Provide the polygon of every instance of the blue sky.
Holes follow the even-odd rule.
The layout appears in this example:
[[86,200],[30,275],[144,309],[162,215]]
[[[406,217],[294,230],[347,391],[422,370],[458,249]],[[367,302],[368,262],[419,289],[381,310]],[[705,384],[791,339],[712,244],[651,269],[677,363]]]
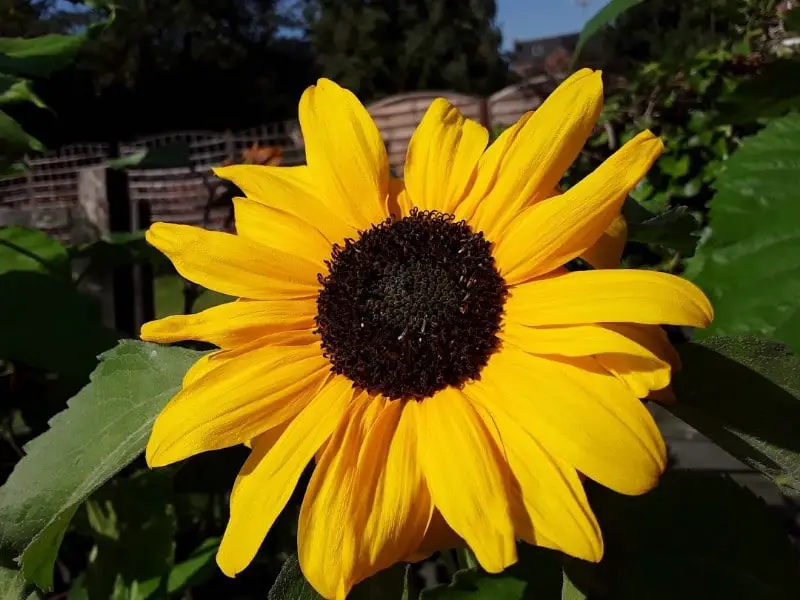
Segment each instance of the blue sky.
[[513,44],[514,39],[526,39],[549,36],[580,31],[584,23],[605,4],[608,0],[592,0],[581,2],[577,0],[497,0],[498,10],[498,22],[503,34],[503,47],[508,50]]

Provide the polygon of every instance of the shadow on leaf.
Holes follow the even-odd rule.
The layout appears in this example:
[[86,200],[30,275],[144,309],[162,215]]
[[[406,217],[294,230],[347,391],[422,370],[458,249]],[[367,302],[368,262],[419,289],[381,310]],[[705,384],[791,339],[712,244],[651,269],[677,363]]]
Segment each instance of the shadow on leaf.
[[680,471],[668,471],[655,491],[641,497],[625,497],[593,484],[586,486],[604,534],[607,550],[603,561],[597,565],[570,559],[565,567],[569,577],[592,600],[629,600],[645,598],[649,600],[706,600],[710,598],[776,600],[795,598],[800,581],[800,558],[780,522],[761,499],[721,473]]

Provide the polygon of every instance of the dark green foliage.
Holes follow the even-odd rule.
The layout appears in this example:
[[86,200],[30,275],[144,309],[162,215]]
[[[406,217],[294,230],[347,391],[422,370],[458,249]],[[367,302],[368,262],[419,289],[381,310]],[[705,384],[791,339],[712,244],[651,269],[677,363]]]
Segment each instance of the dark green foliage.
[[684,368],[675,378],[675,388],[681,402],[669,408],[672,412],[720,445],[739,459],[764,473],[789,493],[800,494],[800,415],[800,358],[788,352],[784,346],[752,336],[731,337],[714,337],[680,347]]
[[[155,417],[200,352],[127,340],[103,355],[88,384],[64,406],[71,386],[84,384],[98,354],[116,342],[116,334],[101,324],[96,304],[76,291],[75,281],[91,271],[136,263],[164,264],[138,233],[68,249],[41,233],[9,227],[0,231],[0,483],[0,597],[4,600],[37,600],[34,584],[68,600],[222,599],[319,600],[300,572],[295,555],[298,511],[308,479],[307,471],[249,568],[233,580],[221,575],[214,558],[228,518],[228,493],[249,451],[242,446],[200,455],[175,466],[149,471],[140,456]],[[607,106],[600,127],[566,180],[568,186],[645,126],[663,135],[669,151],[625,206],[630,242],[626,263],[679,271],[695,252],[712,196],[710,224],[692,267],[716,303],[718,331],[755,331],[789,341],[800,340],[800,311],[794,310],[796,217],[797,117],[784,115],[797,106],[797,59],[778,44],[774,1],[712,0],[706,3],[616,0],[584,32],[609,50]],[[227,128],[293,114],[301,89],[313,81],[312,52],[325,71],[370,100],[398,91],[433,88],[488,94],[505,83],[492,1],[353,2],[305,1],[307,38],[282,40],[279,27],[300,25],[275,1],[121,1],[116,22],[80,54],[72,40],[52,36],[36,43],[0,42],[0,62],[34,78],[77,56],[79,66],[35,87],[21,75],[0,75],[0,104],[14,108],[53,105],[68,127],[58,133],[48,118],[34,121],[50,139],[77,134],[83,139],[193,126]],[[586,482],[605,536],[606,556],[599,565],[588,565],[553,552],[520,545],[520,562],[498,575],[485,574],[459,551],[460,571],[448,551],[438,556],[451,567],[439,585],[420,592],[416,567],[394,566],[355,586],[349,600],[676,600],[791,600],[800,588],[800,563],[783,525],[761,500],[729,479],[715,474],[668,471],[657,490],[640,498],[623,497]],[[681,347],[684,369],[673,382],[681,402],[670,409],[730,452],[774,480],[788,495],[800,493],[800,390],[798,357],[775,343],[748,337],[704,339]],[[28,122],[22,110],[0,136],[0,168],[23,166],[18,155],[36,144],[13,126]],[[0,33],[31,25],[47,4],[0,0]],[[186,147],[136,155],[115,164],[122,169],[185,164]],[[97,23],[99,12],[82,12],[72,22]],[[58,26],[39,19],[38,26],[59,34]]]
[[[768,70],[780,69],[784,83],[781,94],[788,98],[793,79],[800,80],[800,71],[784,65],[768,32],[777,21],[773,2],[766,0],[715,0],[700,3],[651,0],[634,5],[617,17],[612,25],[596,35],[598,62],[607,74],[605,107],[598,128],[567,177],[567,186],[579,180],[639,131],[650,128],[663,138],[667,151],[630,196],[653,214],[677,209],[687,216],[668,225],[662,233],[649,232],[628,250],[636,254],[631,263],[655,265],[667,270],[682,270],[684,258],[692,255],[705,219],[707,205],[715,193],[713,185],[726,159],[736,150],[743,137],[758,131],[760,114],[752,109],[746,118],[734,115],[734,107],[754,104],[744,100],[736,101],[738,90]],[[784,114],[770,102],[773,114]],[[688,231],[694,218],[694,232]],[[680,229],[671,235],[667,229]],[[748,97],[760,94],[760,88]],[[674,241],[664,244],[665,237]]]
[[568,559],[565,570],[577,587],[591,598],[622,600],[707,600],[714,597],[732,600],[790,600],[795,598],[800,581],[800,560],[780,521],[759,497],[726,476],[710,472],[694,472],[673,470],[664,475],[659,487],[642,497],[621,496],[595,485],[590,487],[590,500],[604,533],[607,552],[599,566]]

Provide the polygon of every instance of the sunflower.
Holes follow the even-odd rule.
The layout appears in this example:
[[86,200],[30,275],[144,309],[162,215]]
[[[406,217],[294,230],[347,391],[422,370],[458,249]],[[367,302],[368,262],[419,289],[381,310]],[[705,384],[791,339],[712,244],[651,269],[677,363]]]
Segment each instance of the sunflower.
[[166,465],[206,451],[244,444],[251,450],[230,494],[230,518],[217,557],[221,570],[233,577],[248,565],[310,462],[315,466],[300,509],[298,556],[305,577],[326,598],[343,599],[354,584],[398,561],[416,560],[438,549],[466,543],[486,571],[499,572],[516,561],[516,540],[555,549],[584,560],[599,561],[603,552],[602,536],[581,484],[584,476],[623,494],[642,494],[655,486],[665,466],[665,443],[641,399],[669,386],[674,354],[659,324],[705,327],[713,316],[708,299],[690,282],[664,273],[607,268],[568,272],[564,265],[581,256],[600,265],[613,250],[621,203],[664,149],[649,130],[633,138],[583,181],[561,194],[556,187],[591,132],[602,105],[601,73],[582,69],[563,83],[536,111],[526,114],[487,148],[488,131],[442,99],[433,101],[409,143],[402,181],[390,175],[386,150],[376,125],[353,94],[324,78],[304,92],[298,108],[308,164],[296,167],[228,166],[216,174],[235,183],[247,197],[235,199],[236,235],[156,222],[146,236],[187,279],[239,299],[194,315],[172,316],[144,325],[142,338],[161,343],[198,339],[220,347],[199,360],[186,375],[181,389],[157,418],[145,454],[150,467]]

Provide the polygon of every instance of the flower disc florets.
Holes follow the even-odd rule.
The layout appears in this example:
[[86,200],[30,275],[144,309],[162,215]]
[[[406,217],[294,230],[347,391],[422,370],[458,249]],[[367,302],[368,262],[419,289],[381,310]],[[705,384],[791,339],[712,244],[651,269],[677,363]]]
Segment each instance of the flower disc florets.
[[451,214],[415,211],[401,220],[390,219],[363,232],[357,241],[347,239],[343,246],[336,245],[328,262],[329,275],[319,277],[323,287],[317,301],[316,332],[321,336],[323,349],[335,372],[345,375],[357,386],[393,399],[407,398],[422,399],[447,386],[456,386],[477,376],[496,347],[506,292],[505,282],[496,269],[488,241],[464,222],[456,222]]

